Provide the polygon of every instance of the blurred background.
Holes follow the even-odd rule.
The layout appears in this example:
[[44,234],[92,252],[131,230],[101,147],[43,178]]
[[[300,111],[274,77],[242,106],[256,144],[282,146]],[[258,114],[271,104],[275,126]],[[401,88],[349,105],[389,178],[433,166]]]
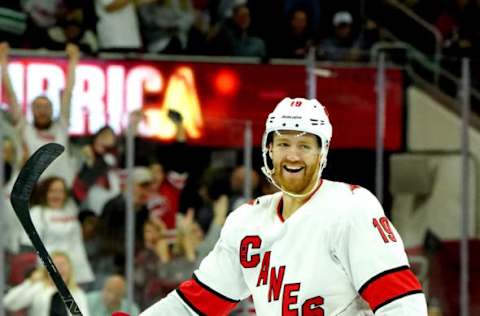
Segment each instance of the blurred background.
[[[15,178],[26,159],[41,145],[53,141],[63,144],[67,150],[43,175],[32,196],[32,221],[85,315],[110,315],[113,310],[123,310],[135,315],[187,279],[214,245],[228,212],[257,196],[276,192],[259,171],[262,164],[260,143],[267,115],[283,97],[317,98],[328,110],[334,129],[325,178],[360,185],[374,192],[403,239],[413,269],[423,286],[432,316],[480,315],[480,287],[475,282],[480,276],[480,197],[477,185],[480,179],[480,0],[372,0],[368,1],[276,0],[5,0],[0,3],[0,167],[0,242],[0,315],[60,315],[61,302],[12,210],[8,199]],[[233,315],[256,315],[251,299],[240,303]]]

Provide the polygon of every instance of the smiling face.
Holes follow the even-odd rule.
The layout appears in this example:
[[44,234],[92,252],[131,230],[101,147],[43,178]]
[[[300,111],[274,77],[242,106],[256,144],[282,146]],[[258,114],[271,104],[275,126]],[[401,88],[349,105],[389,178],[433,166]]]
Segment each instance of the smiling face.
[[301,133],[294,131],[283,131],[280,133],[274,133],[273,140],[270,146],[270,156],[273,162],[274,170],[273,178],[283,190],[296,194],[303,194],[310,191],[316,183],[317,177],[319,170],[321,156],[319,144],[316,136],[311,134]]
[[51,124],[52,120],[52,115],[53,111],[52,109],[52,105],[49,99],[43,96],[39,96],[32,101],[32,109],[34,124],[38,129],[44,129],[48,128]]
[[47,193],[46,201],[48,206],[54,209],[60,209],[63,207],[67,197],[66,194],[66,189],[65,185],[63,181],[59,179],[58,179],[51,182],[48,188]]

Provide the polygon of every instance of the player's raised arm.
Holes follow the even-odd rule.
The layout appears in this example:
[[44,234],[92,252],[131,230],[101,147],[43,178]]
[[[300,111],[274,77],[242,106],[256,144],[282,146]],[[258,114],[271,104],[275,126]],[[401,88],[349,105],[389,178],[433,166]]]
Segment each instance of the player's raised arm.
[[79,55],[80,57],[79,48],[74,44],[67,44],[66,48],[66,52],[68,57],[68,65],[66,83],[64,91],[61,98],[61,110],[60,117],[63,122],[68,126],[69,125],[70,117],[71,102],[73,89],[75,82],[75,73],[76,67],[79,61]]
[[335,252],[341,264],[350,275],[353,284],[358,293],[368,304],[375,315],[390,316],[427,316],[426,302],[421,285],[410,268],[401,238],[394,227],[385,215],[381,205],[373,195],[365,189],[359,187],[352,190],[352,211],[345,217],[337,235],[334,239],[336,244]]
[[2,42],[0,45],[0,64],[2,76],[2,83],[6,89],[6,95],[8,99],[11,114],[13,122],[11,122],[15,125],[21,120],[23,116],[21,108],[11,82],[10,76],[8,71],[8,67],[10,48],[8,42]]
[[235,223],[236,212],[241,211],[241,207],[239,210],[234,212],[228,217],[222,230],[220,238],[212,251],[203,260],[191,279],[182,283],[177,289],[172,292],[166,297],[149,308],[140,315],[143,316],[170,315],[182,316],[183,315],[207,315],[211,316],[220,315],[226,315],[233,310],[239,301],[244,299],[250,295],[249,291],[243,277],[239,260],[238,252],[232,242],[236,238],[235,233],[236,231],[232,223]]

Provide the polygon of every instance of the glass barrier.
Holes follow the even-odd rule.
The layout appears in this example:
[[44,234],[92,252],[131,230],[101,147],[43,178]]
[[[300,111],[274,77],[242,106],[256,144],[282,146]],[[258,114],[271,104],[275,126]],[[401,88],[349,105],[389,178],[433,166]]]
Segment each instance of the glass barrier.
[[[141,310],[161,298],[183,280],[188,279],[202,257],[206,255],[217,238],[225,216],[233,209],[251,198],[276,191],[260,173],[262,162],[260,145],[266,117],[278,101],[287,96],[304,96],[306,91],[306,70],[304,64],[275,62],[271,64],[225,63],[221,61],[123,60],[82,60],[77,69],[71,109],[68,153],[69,165],[64,169],[57,169],[57,177],[73,172],[73,177],[66,192],[61,181],[44,182],[32,199],[32,212],[46,215],[53,222],[50,228],[38,222],[48,249],[58,248],[74,258],[72,265],[76,281],[90,297],[99,297],[102,289],[121,289],[131,301]],[[403,75],[401,69],[387,68],[383,85],[377,84],[377,68],[369,64],[335,64],[318,62],[315,69],[317,97],[328,109],[335,129],[325,178],[361,185],[375,191],[377,98],[376,89],[385,86],[384,150],[387,158],[393,152],[402,150],[404,141],[403,120]],[[37,94],[44,94],[51,98],[55,115],[60,112],[60,97],[66,82],[65,62],[62,58],[23,57],[14,58],[9,68],[12,83],[27,120],[31,119],[30,103]],[[30,245],[23,239],[22,230],[18,226],[7,249],[7,289],[18,285],[28,278],[39,276],[34,273],[37,261]],[[61,196],[56,198],[65,210],[63,214],[47,212],[55,201],[48,193],[56,187]],[[21,143],[16,143],[16,159],[8,178],[13,179],[23,157]],[[234,315],[252,315],[252,301],[245,300]],[[127,140],[128,122],[135,122],[136,136],[132,146]],[[128,244],[134,255],[129,257],[126,248],[129,234],[134,237]],[[8,102],[3,89],[2,100]],[[128,213],[135,221],[127,220]],[[385,209],[389,212],[387,197]],[[118,309],[127,310],[127,305]]]

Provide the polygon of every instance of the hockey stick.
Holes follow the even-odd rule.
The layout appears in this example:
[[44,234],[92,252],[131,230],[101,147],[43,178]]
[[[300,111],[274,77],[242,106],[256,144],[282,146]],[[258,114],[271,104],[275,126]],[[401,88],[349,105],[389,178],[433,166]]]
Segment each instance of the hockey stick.
[[28,159],[17,178],[13,187],[10,198],[11,203],[16,214],[39,256],[43,262],[61,297],[70,312],[73,316],[83,316],[77,304],[59,273],[38,234],[33,224],[30,216],[29,203],[32,191],[38,179],[43,172],[64,150],[64,146],[54,143],[49,143],[40,148]]

